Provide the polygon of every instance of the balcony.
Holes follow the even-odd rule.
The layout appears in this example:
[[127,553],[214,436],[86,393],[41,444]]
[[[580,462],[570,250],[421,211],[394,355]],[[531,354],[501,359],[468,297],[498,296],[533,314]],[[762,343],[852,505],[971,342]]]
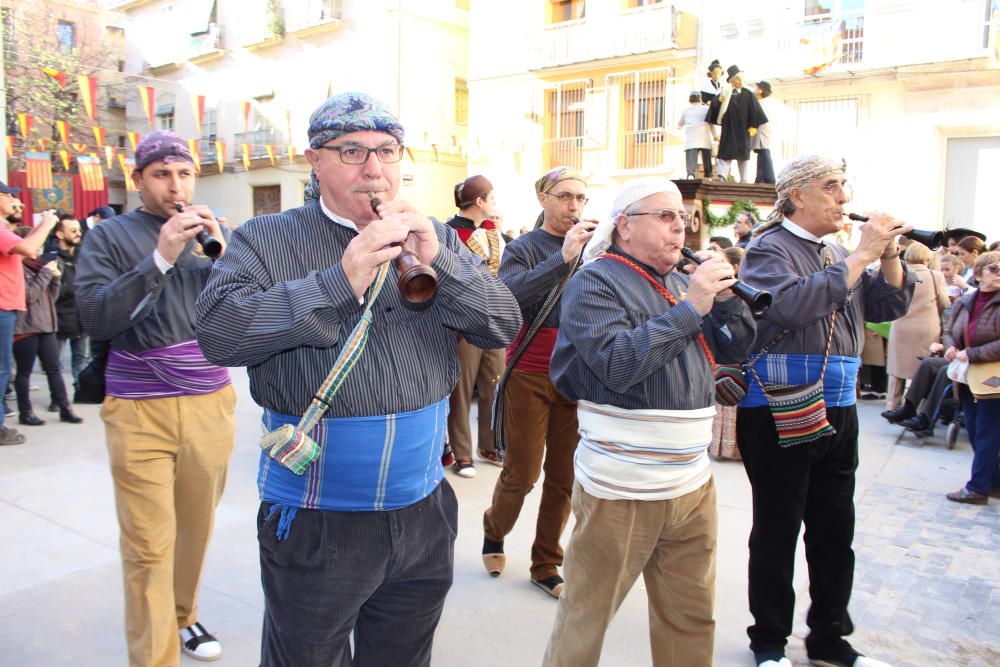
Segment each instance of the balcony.
[[340,27],[342,15],[341,0],[294,0],[284,4],[284,18],[285,28],[288,33],[296,33],[300,35]]
[[549,170],[558,166],[564,166],[579,170],[583,170],[583,152],[584,137],[573,137],[569,138],[551,139],[543,141],[543,156]]
[[193,62],[202,62],[223,54],[222,27],[214,23],[210,23],[207,31],[190,35],[187,53],[187,58]]
[[681,13],[671,4],[659,3],[654,5],[603,15],[599,14],[576,20],[554,24],[527,36],[528,69],[535,71],[594,61],[682,48],[678,43],[681,39],[682,16],[686,17],[684,35],[689,32],[687,24],[694,21]]
[[273,146],[277,156],[287,150],[286,140],[274,127],[247,132],[233,134],[233,144],[236,157],[242,156],[242,143],[249,144],[250,158],[254,159],[268,157],[266,146],[269,145]]

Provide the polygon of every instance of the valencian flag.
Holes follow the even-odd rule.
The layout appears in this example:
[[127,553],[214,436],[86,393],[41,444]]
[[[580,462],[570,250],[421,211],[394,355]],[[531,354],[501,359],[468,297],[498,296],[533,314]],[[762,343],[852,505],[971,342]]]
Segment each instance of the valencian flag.
[[104,182],[103,171],[99,160],[96,155],[78,155],[77,160],[83,191],[103,191],[104,187]]
[[196,129],[199,136],[202,134],[202,130],[204,117],[205,99],[204,95],[191,94],[190,99],[191,99],[194,115]]
[[55,121],[57,130],[60,138],[61,143],[68,146],[69,145],[70,131],[70,124],[66,121],[58,120]]
[[248,143],[242,143],[241,146],[242,156],[242,160],[245,170],[249,171],[251,167],[250,147]]
[[220,174],[224,171],[225,161],[225,143],[221,141],[215,141],[216,155],[216,159],[219,171]]
[[69,171],[70,165],[70,161],[69,152],[61,148],[58,152],[64,167],[64,171]]
[[47,67],[41,67],[42,72],[49,76],[59,83],[61,89],[65,86],[66,77],[65,72],[53,68]]
[[96,146],[100,147],[104,146],[105,142],[105,137],[106,133],[104,128],[96,126],[92,127],[94,137],[95,137]]
[[133,157],[127,157],[123,154],[118,154],[119,164],[123,173],[126,189],[128,191],[136,191],[137,189],[132,178],[132,172],[134,171],[135,161]]
[[195,139],[188,139],[189,150],[192,156],[196,170],[201,173],[201,158],[199,148],[199,140]]
[[95,120],[96,116],[96,94],[97,78],[93,76],[82,75],[78,75],[77,79],[80,91],[80,97],[84,105],[85,110],[90,120]]
[[133,151],[135,151],[139,140],[139,136],[138,132],[134,131],[128,131],[127,133],[130,144]]
[[18,125],[21,138],[26,142],[30,131],[33,119],[31,115],[24,113],[18,113]]
[[275,161],[275,151],[273,145],[266,145],[266,151],[268,155],[271,165],[275,166],[276,162]]
[[106,160],[107,169],[112,170],[114,163],[115,148],[109,145],[104,147],[104,149]]
[[155,98],[155,89],[151,86],[137,85],[139,92],[143,110],[147,117],[151,130],[154,126]]
[[27,166],[27,187],[33,189],[50,189],[53,187],[51,163],[51,154],[48,152],[40,152],[26,151],[25,154]]

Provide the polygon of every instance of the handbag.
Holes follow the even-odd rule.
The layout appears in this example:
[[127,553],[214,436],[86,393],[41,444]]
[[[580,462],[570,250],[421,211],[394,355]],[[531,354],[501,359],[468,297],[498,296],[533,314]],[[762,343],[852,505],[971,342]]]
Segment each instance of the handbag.
[[828,362],[838,311],[833,311],[830,322],[830,329],[820,376],[816,382],[803,385],[774,384],[767,386],[762,382],[754,366],[757,360],[773,345],[786,334],[787,330],[781,332],[748,363],[748,367],[768,401],[768,406],[773,418],[778,437],[778,446],[785,447],[807,443],[835,434],[837,430],[828,422],[825,402],[823,382]]
[[77,381],[73,402],[81,404],[102,404],[106,394],[105,375],[111,346],[109,341],[100,341],[92,340],[91,345],[92,359],[80,372]]
[[993,399],[1000,398],[1000,361],[980,363],[972,363],[968,365],[967,379],[970,390],[976,398],[982,398]]

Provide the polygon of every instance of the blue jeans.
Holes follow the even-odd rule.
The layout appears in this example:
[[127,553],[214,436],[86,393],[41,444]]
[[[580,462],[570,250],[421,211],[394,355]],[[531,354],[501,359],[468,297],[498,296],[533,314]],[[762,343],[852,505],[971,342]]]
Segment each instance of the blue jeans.
[[89,361],[88,346],[89,348],[89,336],[69,337],[70,338],[59,336],[60,367],[62,368],[62,364],[61,359],[63,356],[65,348],[64,343],[68,340],[71,354],[71,369],[74,387],[78,385],[79,381],[79,374]]
[[1000,488],[1000,398],[984,399],[976,399],[966,384],[958,384],[962,405],[964,421],[974,453],[970,480],[966,483],[966,488],[970,491],[984,495],[990,494],[993,489]]
[[[6,391],[10,376],[11,369],[13,364],[13,354],[12,350],[14,326],[16,321],[17,311],[10,311],[0,310],[0,390]],[[0,410],[0,428],[4,427],[4,410]]]

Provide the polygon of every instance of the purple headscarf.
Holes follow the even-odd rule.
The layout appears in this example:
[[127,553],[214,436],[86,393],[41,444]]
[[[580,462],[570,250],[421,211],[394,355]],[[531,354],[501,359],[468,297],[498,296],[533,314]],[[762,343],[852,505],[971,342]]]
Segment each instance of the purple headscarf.
[[140,172],[147,166],[155,162],[162,162],[168,164],[172,162],[186,162],[193,165],[194,161],[185,140],[171,131],[159,130],[151,133],[142,139],[135,150],[135,170]]

